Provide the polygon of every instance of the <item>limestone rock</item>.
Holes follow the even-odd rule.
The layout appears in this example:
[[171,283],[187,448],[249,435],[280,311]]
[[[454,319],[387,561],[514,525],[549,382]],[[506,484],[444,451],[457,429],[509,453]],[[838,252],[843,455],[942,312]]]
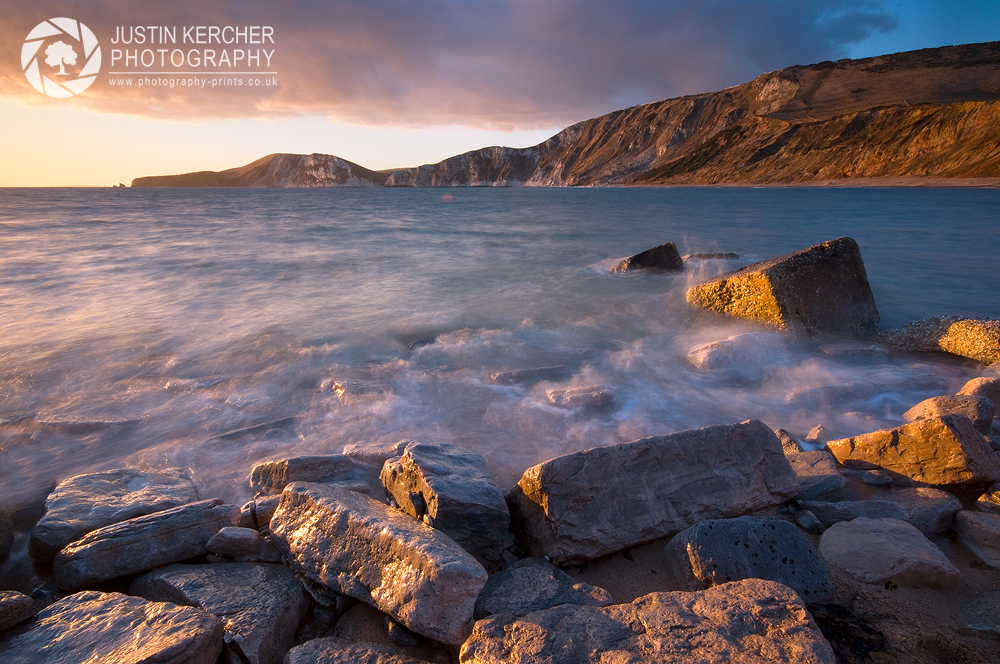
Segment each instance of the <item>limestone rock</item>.
[[940,396],[927,399],[912,407],[903,414],[903,418],[909,422],[952,414],[964,415],[972,421],[973,425],[980,433],[989,435],[994,415],[994,403],[987,398],[968,395],[957,395],[955,396]]
[[4,562],[9,556],[13,544],[14,534],[12,517],[6,507],[0,502],[0,563]]
[[273,563],[280,562],[280,553],[275,546],[263,537],[258,530],[251,528],[226,526],[217,532],[206,544],[208,550],[218,556],[233,559],[237,562],[260,562]]
[[852,238],[842,237],[795,252],[752,264],[736,271],[724,274],[688,290],[687,299],[689,304],[761,323],[807,336],[835,335],[863,338],[872,337],[878,329],[879,317],[858,245]]
[[927,537],[933,537],[941,534],[952,528],[955,522],[955,516],[962,508],[961,502],[951,494],[941,490],[927,487],[919,487],[897,490],[889,493],[886,498],[900,505],[906,514],[905,521],[916,527]]
[[0,633],[34,616],[36,612],[34,602],[31,597],[15,591],[0,591]]
[[955,530],[961,543],[984,562],[995,567],[1000,567],[1000,516],[993,514],[963,510],[957,513]]
[[218,500],[205,500],[125,521],[98,529],[67,546],[56,556],[53,566],[54,579],[58,588],[65,590],[74,590],[121,576],[140,572],[208,553],[207,542],[223,527],[235,525],[239,517],[239,509],[231,505],[224,505]]
[[104,593],[87,591],[68,596],[38,613],[36,622],[25,631],[18,631],[0,641],[0,660],[7,664],[37,664],[42,661],[63,664],[90,664],[99,662],[115,664],[215,664],[223,646],[223,627],[217,617],[200,609],[144,600],[115,593]]
[[461,649],[462,664],[595,664],[612,661],[616,664],[686,664],[696,661],[737,664],[793,663],[834,664],[835,656],[799,596],[788,587],[772,581],[748,579],[696,592],[654,592],[630,603],[603,607],[564,605],[522,616],[496,615],[477,622],[473,634]]
[[287,484],[298,481],[305,482],[313,482],[350,481],[354,474],[354,465],[352,460],[344,455],[329,455],[325,456],[303,456],[262,463],[255,466],[251,473],[251,487],[253,491],[271,494],[280,493]]
[[732,336],[722,340],[705,343],[691,348],[687,354],[688,361],[698,369],[723,371],[751,379],[759,379],[765,367],[769,365],[785,364],[790,361],[782,335],[770,333],[747,333]]
[[546,391],[547,398],[552,405],[562,408],[600,408],[611,404],[614,400],[614,393],[607,387],[603,385],[591,385],[582,387],[563,389],[550,389]]
[[959,390],[958,395],[964,395],[984,397],[990,400],[993,404],[995,409],[1000,402],[1000,377],[979,377],[969,381]]
[[973,359],[984,364],[989,364],[1000,361],[1000,321],[989,319],[968,319],[957,316],[927,318],[912,322],[900,328],[886,331],[879,334],[875,342],[886,347],[909,352],[920,351],[926,352],[941,351]]
[[726,583],[750,578],[765,579],[785,584],[797,592],[808,603],[827,602],[833,600],[833,587],[825,565],[814,548],[795,525],[781,519],[745,517],[704,521],[682,531],[672,538],[664,550],[667,564],[684,590],[701,590]]
[[898,519],[872,519],[863,517],[837,523],[827,529],[821,537],[819,551],[826,562],[843,570],[859,581],[870,583],[893,582],[902,585],[943,586],[960,581],[960,573],[944,554],[914,526]]
[[464,641],[471,629],[475,601],[487,578],[486,572],[476,560],[445,535],[384,504],[357,493],[318,484],[294,483],[285,487],[280,505],[271,522],[272,534],[287,563],[298,573],[332,590],[371,604],[415,632],[446,643],[458,644]]
[[783,429],[776,429],[774,432],[781,443],[783,451],[786,456],[803,452],[804,451],[798,440],[787,431]]
[[335,637],[312,639],[288,652],[283,664],[427,664],[426,662],[398,653],[390,647],[378,644],[365,642],[351,642]]
[[834,457],[828,452],[820,450],[786,455],[792,469],[798,478],[799,488],[796,498],[800,500],[817,501],[835,501],[842,500],[844,496],[843,480],[837,470]]
[[146,471],[135,469],[122,469],[75,476],[62,481],[46,499],[45,514],[32,531],[27,550],[32,557],[43,560],[52,560],[61,548],[98,528],[197,501],[198,491],[183,469],[171,468],[166,470]]
[[190,565],[174,564],[139,577],[130,588],[129,593],[152,601],[199,607],[219,617],[225,629],[225,641],[238,662],[241,652],[251,664],[279,664],[293,641],[297,629],[308,608],[307,598],[300,583],[292,571],[281,565],[250,563],[225,563],[204,565]]
[[622,260],[609,270],[613,273],[621,273],[636,270],[646,270],[666,272],[679,271],[683,269],[684,264],[674,242],[668,242]]
[[977,499],[976,504],[977,509],[985,513],[1000,515],[1000,482],[993,485],[982,495]]
[[981,434],[975,430],[969,418],[959,415],[948,415],[920,420],[896,428],[877,431],[851,438],[828,442],[827,447],[844,467],[860,469],[880,469],[892,475],[896,483],[902,485],[928,485],[942,488],[964,486],[987,486],[1000,479],[1000,465]]
[[740,424],[712,426],[613,446],[602,447],[559,457],[527,469],[508,497],[517,515],[511,517],[534,555],[548,555],[558,565],[580,563],[638,544],[670,535],[705,519],[736,516],[782,502],[796,493],[797,480],[774,433],[761,422],[752,420]]
[[572,373],[569,367],[565,365],[551,366],[498,372],[491,374],[491,380],[494,384],[503,385],[510,385],[562,380],[568,378]]
[[612,596],[606,590],[578,581],[541,558],[528,558],[511,565],[508,569],[490,576],[476,602],[475,615],[477,620],[496,614],[513,614],[520,615],[564,604],[595,606],[607,606],[614,603]]
[[820,521],[827,529],[838,522],[849,521],[861,517],[880,519],[892,519],[905,520],[906,512],[899,504],[888,500],[863,500],[858,501],[823,502],[817,501],[799,501],[798,505],[801,509],[811,511]]
[[404,512],[425,522],[444,533],[482,562],[499,564],[501,552],[506,544],[510,523],[510,516],[503,492],[494,482],[481,455],[450,444],[429,444],[413,442],[408,445],[399,459],[387,461],[382,469],[381,480],[385,488]]

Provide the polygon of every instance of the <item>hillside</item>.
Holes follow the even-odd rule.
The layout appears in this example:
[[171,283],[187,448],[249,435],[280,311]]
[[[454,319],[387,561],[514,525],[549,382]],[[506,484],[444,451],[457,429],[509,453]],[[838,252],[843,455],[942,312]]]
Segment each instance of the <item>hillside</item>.
[[[132,186],[591,186],[701,184],[781,184],[862,178],[1000,178],[1000,41],[920,50],[872,58],[795,66],[763,75],[745,84],[712,93],[682,97],[629,108],[575,124],[535,147],[519,149],[493,146],[455,156],[438,163],[380,174],[328,155],[275,155],[231,171],[136,179]],[[320,177],[315,163],[324,160],[343,164],[334,176]]]

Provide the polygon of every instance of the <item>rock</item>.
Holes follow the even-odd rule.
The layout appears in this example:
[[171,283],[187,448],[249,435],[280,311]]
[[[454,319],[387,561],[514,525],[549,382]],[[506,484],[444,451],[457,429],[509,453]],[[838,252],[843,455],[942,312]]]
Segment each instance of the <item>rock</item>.
[[942,490],[924,487],[897,490],[889,493],[886,498],[900,505],[906,515],[905,521],[918,528],[926,537],[934,537],[954,528],[955,516],[962,508],[962,504],[956,497]]
[[32,617],[36,614],[35,604],[32,598],[16,591],[0,591],[0,633]]
[[683,269],[683,260],[673,242],[669,242],[624,259],[609,270],[613,273],[621,273],[639,269],[664,272],[679,271]]
[[283,664],[427,664],[426,662],[398,653],[388,646],[365,642],[352,643],[335,637],[328,637],[310,640],[288,652]]
[[890,353],[884,349],[871,345],[863,345],[856,343],[845,342],[847,343],[826,343],[820,346],[816,350],[825,356],[838,361],[859,364],[885,363],[890,361]]
[[[258,464],[251,470],[251,490],[269,494],[280,493],[287,484],[298,481],[326,483],[331,482],[355,483],[354,462],[344,454],[321,456],[302,456]],[[352,485],[344,488],[354,488]]]
[[63,547],[98,528],[197,501],[198,491],[183,469],[171,468],[166,470],[146,471],[135,469],[123,469],[80,475],[61,481],[45,500],[45,514],[32,531],[28,547],[30,556],[43,560],[52,560]]
[[969,418],[959,415],[947,415],[920,420],[895,428],[829,442],[827,447],[843,466],[863,470],[880,469],[892,475],[895,482],[901,485],[928,485],[940,488],[966,486],[987,486],[1000,479],[1000,465],[981,434],[975,430]]
[[991,592],[963,605],[961,612],[962,623],[965,628],[974,632],[980,632],[993,637],[1000,636],[1000,592]]
[[982,495],[976,500],[976,508],[980,511],[986,513],[1000,515],[1000,482],[993,485]]
[[791,454],[797,454],[804,451],[799,441],[795,438],[787,431],[783,429],[777,429],[773,431],[781,443],[784,454],[787,456]]
[[842,521],[827,528],[820,540],[819,551],[826,562],[839,568],[859,581],[879,584],[891,582],[903,585],[944,587],[960,581],[960,573],[942,552],[915,527],[901,520],[884,518],[874,519],[861,517],[850,521]]
[[672,538],[665,548],[666,562],[683,589],[692,591],[750,578],[770,580],[785,584],[797,592],[808,603],[833,601],[833,587],[825,565],[814,548],[795,525],[781,519],[745,517],[704,521],[682,531]]
[[879,317],[858,245],[852,238],[842,237],[802,250],[749,265],[739,270],[724,274],[687,291],[688,304],[709,309],[810,337],[832,335],[865,338],[873,336],[878,329]]
[[556,381],[568,378],[572,373],[569,367],[565,365],[552,366],[499,372],[491,374],[491,380],[494,384],[503,385],[512,385],[526,383],[535,383],[543,381]]
[[698,259],[704,260],[723,259],[739,259],[739,254],[731,252],[711,252],[709,253],[696,253],[683,256],[683,260]]
[[222,504],[220,500],[205,500],[125,521],[98,529],[65,547],[56,557],[53,566],[54,580],[58,588],[65,590],[76,590],[90,585],[202,555],[208,552],[207,543],[221,528],[235,525],[239,517],[239,510],[236,506]]
[[903,414],[903,418],[908,422],[953,414],[964,415],[971,420],[975,429],[981,433],[986,434],[990,433],[994,415],[994,405],[992,401],[983,397],[964,395],[955,396],[940,396],[927,399],[912,407]]
[[527,469],[508,499],[517,514],[511,517],[533,554],[549,556],[556,565],[577,564],[641,543],[668,536],[705,519],[736,516],[782,502],[796,493],[797,480],[774,433],[759,421],[752,420],[739,424],[714,426],[594,449],[558,457]]
[[520,615],[564,604],[571,604],[591,606],[607,606],[614,603],[612,596],[605,590],[579,581],[549,563],[543,558],[528,558],[514,564],[502,572],[490,576],[476,602],[475,615],[477,620],[496,614],[513,614]]
[[603,607],[564,605],[518,617],[509,614],[492,616],[477,622],[473,634],[461,649],[462,664],[574,664],[608,662],[619,664],[685,664],[696,661],[738,664],[793,663],[834,664],[834,655],[800,598],[788,587],[772,581],[750,579],[729,583],[699,592],[654,592],[630,603]]
[[217,617],[200,609],[144,600],[115,593],[81,592],[64,598],[38,613],[36,622],[25,631],[17,632],[0,641],[0,660],[7,664],[37,664],[41,662],[64,664],[152,664],[215,664],[223,646],[223,627]]
[[1000,361],[1000,321],[989,319],[968,319],[957,316],[944,316],[927,318],[912,322],[900,328],[881,332],[876,339],[876,343],[889,348],[910,352],[945,352],[973,359],[984,364],[989,364]]
[[746,333],[692,347],[687,354],[688,361],[700,370],[720,370],[750,379],[759,379],[767,365],[788,364],[789,358],[784,340],[780,334],[764,333]]
[[218,556],[233,559],[238,562],[257,562],[276,563],[281,561],[280,553],[275,546],[263,537],[258,530],[251,528],[227,526],[218,531],[207,543],[207,547],[210,552]]
[[13,545],[14,538],[13,521],[10,513],[4,505],[0,502],[0,564],[8,558]]
[[371,604],[408,628],[424,636],[451,644],[463,643],[471,629],[475,601],[487,578],[486,572],[476,560],[445,535],[389,506],[357,493],[318,484],[294,483],[285,487],[280,505],[271,522],[272,534],[287,563],[298,573],[332,590]]
[[1000,567],[1000,516],[993,514],[963,510],[956,513],[956,524],[955,528],[959,541],[982,561],[994,567]]
[[815,501],[801,501],[797,504],[801,509],[808,510],[818,518],[825,528],[829,528],[838,522],[849,521],[861,517],[876,519],[889,519],[906,520],[906,512],[899,504],[888,500],[863,500],[861,501],[823,502]]
[[893,477],[887,473],[879,470],[856,470],[846,469],[842,471],[843,475],[857,480],[869,486],[886,487],[893,484]]
[[992,363],[983,370],[983,374],[988,377],[1000,377],[1000,361]]
[[823,446],[830,438],[829,434],[822,424],[818,424],[809,431],[805,438],[805,442],[812,445]]
[[510,516],[503,491],[494,482],[481,455],[450,444],[429,444],[414,442],[408,445],[399,459],[386,461],[381,474],[382,484],[403,511],[444,533],[482,562],[498,565],[502,551],[507,543],[510,524]]
[[205,565],[172,565],[141,576],[132,583],[128,593],[153,601],[195,606],[219,617],[225,630],[224,640],[231,653],[233,661],[240,661],[241,654],[252,664],[279,664],[293,642],[296,631],[308,608],[308,601],[300,583],[292,571],[281,565],[250,563],[226,563]]
[[834,457],[828,452],[820,450],[786,455],[792,469],[798,478],[799,488],[796,498],[800,500],[813,501],[838,501],[843,499],[844,495],[843,480],[837,470]]
[[979,396],[989,399],[993,404],[995,409],[1000,400],[1000,377],[979,377],[968,381],[959,391],[957,395]]
[[614,400],[614,393],[604,385],[592,385],[575,388],[546,390],[546,395],[550,403],[561,408],[600,408],[611,404]]
[[357,464],[376,466],[380,470],[386,460],[397,458],[401,456],[405,447],[412,441],[404,440],[390,443],[386,442],[362,443],[346,445],[343,450],[343,454],[351,459]]
[[280,495],[262,496],[248,502],[241,508],[240,519],[237,525],[242,528],[251,528],[259,530],[267,528],[271,518],[280,501]]
[[816,534],[822,534],[826,529],[813,512],[806,510],[799,510],[794,513],[794,517],[799,527],[808,532]]

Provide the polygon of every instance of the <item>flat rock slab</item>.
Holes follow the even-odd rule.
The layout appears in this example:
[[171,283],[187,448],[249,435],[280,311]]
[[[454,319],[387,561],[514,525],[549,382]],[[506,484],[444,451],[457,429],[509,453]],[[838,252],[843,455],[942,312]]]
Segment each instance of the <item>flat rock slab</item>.
[[60,551],[53,564],[54,579],[58,588],[65,590],[75,590],[105,581],[202,555],[208,552],[207,543],[221,528],[235,525],[239,518],[239,508],[231,505],[223,505],[220,500],[206,500],[118,523],[95,530]]
[[285,488],[280,505],[271,522],[272,535],[292,569],[316,583],[374,606],[416,633],[450,644],[461,644],[471,631],[475,601],[487,578],[485,569],[449,537],[397,510],[360,494],[319,484],[293,483]]
[[910,352],[945,352],[973,359],[984,364],[990,364],[1000,361],[1000,321],[991,319],[968,319],[956,316],[924,318],[908,324],[900,328],[884,331],[876,339],[876,343],[889,348]]
[[740,518],[710,520],[695,525],[674,536],[665,548],[666,561],[682,588],[688,590],[701,590],[726,583],[750,578],[765,579],[785,584],[797,592],[808,603],[824,603],[833,600],[833,588],[826,566],[815,549],[795,525],[780,519],[745,516]]
[[933,537],[941,534],[953,528],[955,523],[955,516],[962,508],[961,501],[948,492],[937,489],[925,487],[919,487],[896,490],[888,494],[886,498],[898,504],[905,513],[905,520],[916,527],[927,537]]
[[198,493],[194,484],[182,469],[170,468],[162,470],[149,471],[134,469],[122,469],[76,476],[61,481],[45,501],[45,513],[31,533],[28,549],[31,556],[43,560],[52,560],[63,547],[97,528],[197,501]]
[[994,567],[1000,567],[1000,516],[979,512],[963,510],[957,513],[955,530],[961,543],[985,563]]
[[477,620],[496,614],[510,614],[521,615],[565,604],[593,606],[607,606],[614,603],[611,594],[605,590],[579,581],[549,563],[543,558],[529,558],[517,562],[502,572],[490,576],[477,600],[475,610]]
[[812,501],[835,501],[842,500],[844,496],[844,482],[836,467],[836,460],[829,452],[818,450],[814,451],[786,454],[786,456],[792,469],[798,478],[799,484],[799,489],[796,497],[801,500]]
[[36,612],[34,602],[31,597],[15,591],[0,591],[0,632],[9,628],[34,616]]
[[292,482],[325,482],[350,479],[354,473],[354,464],[351,458],[345,455],[328,455],[324,456],[302,456],[258,464],[252,469],[250,482],[252,491],[272,494],[281,492],[286,485]]
[[944,554],[914,526],[898,519],[871,519],[863,518],[836,523],[821,535],[819,552],[827,563],[841,569],[859,581],[880,584],[888,582],[913,586],[945,586],[960,581],[960,573]]
[[736,271],[724,274],[688,290],[686,298],[689,304],[757,322],[805,336],[835,335],[862,338],[872,337],[878,329],[879,317],[858,244],[850,237],[842,237],[795,252],[752,264]]
[[811,501],[798,501],[798,508],[809,511],[817,517],[824,527],[828,528],[838,522],[847,521],[862,517],[869,518],[885,518],[901,520],[906,520],[907,513],[898,503],[888,500],[865,500],[861,501],[845,501],[833,502]]
[[223,645],[223,626],[217,617],[200,609],[144,600],[115,593],[103,593],[87,591],[71,595],[42,610],[27,630],[16,630],[0,642],[0,660],[7,664],[37,664],[41,662],[64,664],[215,664]]
[[952,414],[964,415],[970,419],[978,432],[989,435],[994,417],[994,402],[984,397],[969,395],[946,395],[927,399],[912,407],[903,414],[903,418],[909,422]]
[[621,273],[636,270],[645,270],[665,272],[670,272],[683,270],[684,262],[673,242],[668,242],[622,260],[609,270],[613,273]]
[[760,421],[752,420],[738,424],[714,426],[564,455],[527,469],[508,497],[517,517],[511,516],[533,555],[548,555],[556,565],[578,564],[641,543],[668,536],[706,519],[736,516],[782,502],[796,494],[797,480],[774,433]]
[[1000,479],[1000,465],[986,441],[968,418],[960,415],[945,415],[921,420],[895,428],[829,442],[826,448],[846,467],[865,470],[876,469],[883,470],[892,476],[896,484],[913,486],[928,485],[940,488],[970,486],[988,486]]
[[391,648],[380,644],[361,642],[349,642],[339,638],[329,637],[310,640],[290,650],[284,660],[284,664],[428,664],[422,660],[399,654]]
[[384,487],[404,512],[443,532],[483,563],[498,564],[508,537],[510,517],[504,494],[491,477],[482,455],[450,444],[433,444],[413,442],[408,445],[399,459],[386,461],[380,478]]
[[225,641],[237,662],[241,652],[251,664],[279,664],[294,640],[295,633],[308,608],[308,601],[301,584],[292,571],[281,565],[250,563],[226,563],[205,565],[171,565],[139,577],[131,585],[129,593],[149,600],[199,607],[219,617],[225,629]]
[[835,656],[799,596],[787,586],[771,581],[750,579],[721,585],[701,592],[655,592],[629,603],[603,607],[564,605],[522,616],[496,615],[477,622],[472,636],[462,647],[460,661],[464,664],[582,664],[588,663],[643,664],[654,662],[661,664],[758,664],[791,663],[834,664]]

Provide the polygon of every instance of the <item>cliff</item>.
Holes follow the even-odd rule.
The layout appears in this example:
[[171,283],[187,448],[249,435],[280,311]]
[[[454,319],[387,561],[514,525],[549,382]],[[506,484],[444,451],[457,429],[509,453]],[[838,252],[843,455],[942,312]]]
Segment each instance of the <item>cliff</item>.
[[272,154],[244,166],[219,172],[205,171],[175,175],[141,177],[133,180],[131,187],[279,187],[284,188],[307,187],[362,187],[383,186],[387,180],[385,175],[331,155],[318,154],[306,155],[284,154]]

